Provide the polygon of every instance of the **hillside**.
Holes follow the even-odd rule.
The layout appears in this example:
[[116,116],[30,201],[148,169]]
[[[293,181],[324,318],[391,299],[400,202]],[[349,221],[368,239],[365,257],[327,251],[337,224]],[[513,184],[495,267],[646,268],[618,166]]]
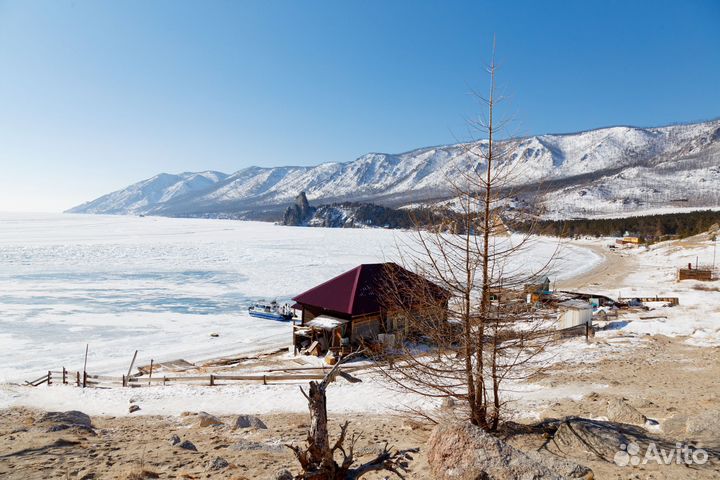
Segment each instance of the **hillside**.
[[[545,218],[556,219],[634,213],[660,208],[700,208],[720,205],[720,119],[702,123],[654,128],[612,127],[570,134],[552,134],[505,140],[500,147],[508,153],[502,163],[513,169],[519,204],[531,200]],[[249,167],[228,175],[216,172],[188,173],[177,175],[162,174],[68,210],[74,213],[147,214],[167,216],[218,217],[257,219],[280,219],[285,208],[300,191],[305,191],[310,202],[326,204],[348,201],[373,203],[391,207],[439,202],[453,197],[447,179],[482,165],[477,156],[469,153],[485,146],[481,141],[476,143],[429,147],[398,154],[370,153],[348,163],[327,163],[311,167]]]

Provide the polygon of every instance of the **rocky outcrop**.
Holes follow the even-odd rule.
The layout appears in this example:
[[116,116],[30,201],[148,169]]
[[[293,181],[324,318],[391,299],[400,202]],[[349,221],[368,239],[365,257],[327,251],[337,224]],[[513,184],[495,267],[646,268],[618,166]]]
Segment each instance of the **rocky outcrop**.
[[456,423],[440,424],[433,431],[428,441],[427,450],[428,463],[435,479],[444,480],[503,480],[536,479],[592,478],[592,470],[562,459],[557,458],[550,454],[536,454],[530,455],[515,448],[475,426],[468,423]]
[[315,212],[315,208],[310,206],[305,192],[303,191],[297,196],[296,196],[294,204],[287,208],[283,216],[282,224],[288,226],[299,226],[307,224]]
[[310,206],[303,191],[296,198],[294,204],[286,209],[281,224],[288,226],[304,226],[334,228],[351,228],[378,227],[394,229],[403,229],[420,227],[425,228],[431,226],[444,226],[449,230],[456,230],[450,227],[456,224],[456,214],[449,210],[420,208],[396,209],[370,203],[347,202],[326,204],[315,207]]

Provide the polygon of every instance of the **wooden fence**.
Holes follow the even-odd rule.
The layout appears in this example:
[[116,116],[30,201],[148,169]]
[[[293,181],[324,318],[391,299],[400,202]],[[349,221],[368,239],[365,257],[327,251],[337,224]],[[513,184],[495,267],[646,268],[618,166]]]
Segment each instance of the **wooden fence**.
[[[324,367],[310,367],[268,370],[268,373],[261,372],[256,374],[234,375],[217,374],[181,376],[177,375],[169,376],[121,376],[95,375],[84,372],[70,372],[63,367],[61,371],[49,371],[44,375],[32,381],[25,381],[26,385],[35,387],[44,384],[50,385],[57,383],[82,387],[110,387],[114,386],[131,387],[142,387],[173,384],[185,384],[215,386],[235,382],[245,382],[262,383],[263,385],[322,380],[329,370]],[[342,369],[346,373],[368,368],[368,366],[350,366]]]
[[661,302],[668,303],[674,306],[679,305],[679,297],[660,297],[656,296],[654,297],[620,297],[618,300],[622,302],[629,302],[633,300],[637,300],[643,303],[650,302]]

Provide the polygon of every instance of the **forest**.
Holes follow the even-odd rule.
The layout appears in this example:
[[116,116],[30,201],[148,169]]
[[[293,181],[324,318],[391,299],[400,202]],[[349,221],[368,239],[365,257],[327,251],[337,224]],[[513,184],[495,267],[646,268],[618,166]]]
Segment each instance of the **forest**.
[[720,223],[720,211],[704,210],[690,212],[637,216],[621,218],[594,219],[550,220],[515,222],[511,224],[513,230],[524,232],[532,231],[538,234],[565,237],[590,236],[622,236],[625,232],[642,237],[648,241],[659,240],[672,237],[682,238],[708,231],[712,225]]

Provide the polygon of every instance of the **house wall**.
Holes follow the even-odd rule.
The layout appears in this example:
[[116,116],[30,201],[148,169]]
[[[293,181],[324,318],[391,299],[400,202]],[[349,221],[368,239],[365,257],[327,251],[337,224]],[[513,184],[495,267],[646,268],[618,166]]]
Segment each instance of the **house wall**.
[[712,281],[712,270],[694,269],[679,269],[678,274],[678,280],[686,280],[693,279],[691,280]]
[[382,317],[378,314],[377,314],[353,318],[351,322],[352,328],[350,340],[353,342],[357,342],[361,339],[372,339],[377,338],[377,334],[382,333]]
[[592,323],[592,309],[587,309],[568,309],[561,312],[558,323],[558,329],[563,329],[570,328],[587,323]]

